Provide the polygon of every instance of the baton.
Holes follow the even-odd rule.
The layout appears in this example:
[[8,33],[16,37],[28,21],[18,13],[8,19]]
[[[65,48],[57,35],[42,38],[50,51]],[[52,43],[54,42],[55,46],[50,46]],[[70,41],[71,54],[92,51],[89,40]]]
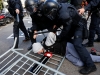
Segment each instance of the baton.
[[[33,35],[40,34],[47,33],[51,31],[44,31],[42,32],[38,32],[33,34]],[[62,30],[58,30],[56,31],[60,31]]]
[[18,13],[16,19],[19,24],[19,16]]

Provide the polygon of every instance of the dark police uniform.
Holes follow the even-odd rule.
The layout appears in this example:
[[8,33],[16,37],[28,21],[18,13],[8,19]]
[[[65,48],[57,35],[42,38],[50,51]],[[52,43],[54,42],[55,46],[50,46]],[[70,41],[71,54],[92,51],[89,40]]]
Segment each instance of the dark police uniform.
[[83,0],[71,0],[71,2],[69,2],[77,8],[77,9],[81,8],[81,5]]
[[56,0],[60,3],[66,3],[66,2],[71,4],[75,6],[77,9],[81,8],[81,5],[83,0]]
[[[28,29],[29,34],[32,44],[37,41],[35,40],[37,39],[33,39],[34,32],[35,30],[38,31],[46,29],[48,29],[48,31],[50,31],[55,32],[57,28],[56,27],[54,31],[53,26],[55,25],[54,22],[49,19],[42,14],[42,12],[40,12],[39,7],[37,11],[38,12],[36,12],[31,15],[30,15],[32,19],[32,27]],[[30,49],[30,48],[29,47],[29,49]]]
[[[13,15],[15,19],[13,27],[14,38],[17,37],[17,42],[15,48],[19,47],[18,46],[19,38],[19,27],[24,34],[25,36],[25,38],[29,38],[26,28],[24,25],[23,20],[23,10],[22,5],[20,0],[8,0],[9,7],[8,8],[8,9],[11,14],[12,15]],[[16,20],[16,16],[17,17],[15,10],[18,9],[19,9],[20,13],[19,14],[19,24]]]
[[[88,41],[85,45],[86,47],[90,47],[93,46],[94,38],[96,33],[98,36],[97,41],[99,41],[100,43],[100,26],[99,28],[100,20],[100,16],[96,14],[98,14],[98,12],[100,12],[100,0],[87,0],[89,3],[85,8],[86,11],[90,11],[92,13],[91,17],[91,21],[89,29],[89,36]],[[100,14],[100,13],[99,13],[99,14]]]
[[94,66],[94,64],[90,56],[88,51],[86,49],[82,44],[84,37],[83,33],[84,29],[84,27],[87,23],[86,20],[79,16],[78,12],[77,11],[72,5],[65,3],[61,3],[61,7],[58,12],[58,17],[56,19],[57,21],[55,22],[58,22],[56,25],[60,24],[63,25],[63,29],[61,33],[58,38],[58,41],[62,40],[67,39],[68,42],[74,35],[73,44],[80,57],[83,62],[84,62],[85,66],[89,67]]

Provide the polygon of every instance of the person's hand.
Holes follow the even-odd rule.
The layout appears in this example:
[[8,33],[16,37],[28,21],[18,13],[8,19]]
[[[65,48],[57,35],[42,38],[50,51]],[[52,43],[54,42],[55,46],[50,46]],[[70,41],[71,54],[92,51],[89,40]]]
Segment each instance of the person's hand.
[[34,32],[35,36],[34,34],[33,36],[33,38],[36,39],[37,35],[37,34],[35,34],[36,32],[37,33],[37,31],[34,31]]
[[78,10],[79,14],[82,15],[85,11],[85,9],[83,8],[79,9]]
[[53,28],[54,29],[58,26],[54,25]]
[[16,9],[15,11],[18,15],[20,13],[19,9]]

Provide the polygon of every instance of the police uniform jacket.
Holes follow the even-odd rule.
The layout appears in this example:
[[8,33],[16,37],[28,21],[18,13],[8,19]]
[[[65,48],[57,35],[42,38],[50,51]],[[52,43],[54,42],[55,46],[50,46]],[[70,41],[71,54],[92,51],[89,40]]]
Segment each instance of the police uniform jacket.
[[52,30],[54,23],[54,22],[49,19],[42,14],[40,13],[42,12],[38,11],[34,13],[35,14],[30,15],[32,19],[32,30],[41,30],[45,29]]
[[85,7],[86,12],[88,10],[89,11],[93,9],[95,10],[95,7],[99,7],[100,9],[100,0],[92,0],[88,2],[90,3],[86,6]]
[[24,16],[23,15],[23,9],[22,4],[20,0],[9,0],[8,2],[9,6],[8,9],[11,14],[11,15],[15,16],[16,15],[15,10],[18,9],[20,10],[20,15]]
[[59,36],[60,39],[64,39],[66,36],[66,35],[70,34],[69,31],[73,28],[74,30],[76,26],[77,27],[79,22],[82,18],[78,13],[75,7],[72,5],[68,3],[61,3],[61,7],[58,12],[58,18],[57,16],[58,21],[57,25],[60,25],[58,24],[63,25],[63,29],[60,35]]

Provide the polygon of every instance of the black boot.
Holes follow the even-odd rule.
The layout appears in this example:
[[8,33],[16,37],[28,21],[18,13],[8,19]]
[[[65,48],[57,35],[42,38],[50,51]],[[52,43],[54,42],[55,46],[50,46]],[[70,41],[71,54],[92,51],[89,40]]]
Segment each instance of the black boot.
[[86,44],[82,44],[86,47],[93,47],[94,46],[93,43],[87,42]]
[[82,74],[88,74],[97,70],[96,66],[95,65],[90,67],[85,67],[80,70],[79,72]]
[[93,41],[95,42],[100,42],[100,39],[98,38]]

